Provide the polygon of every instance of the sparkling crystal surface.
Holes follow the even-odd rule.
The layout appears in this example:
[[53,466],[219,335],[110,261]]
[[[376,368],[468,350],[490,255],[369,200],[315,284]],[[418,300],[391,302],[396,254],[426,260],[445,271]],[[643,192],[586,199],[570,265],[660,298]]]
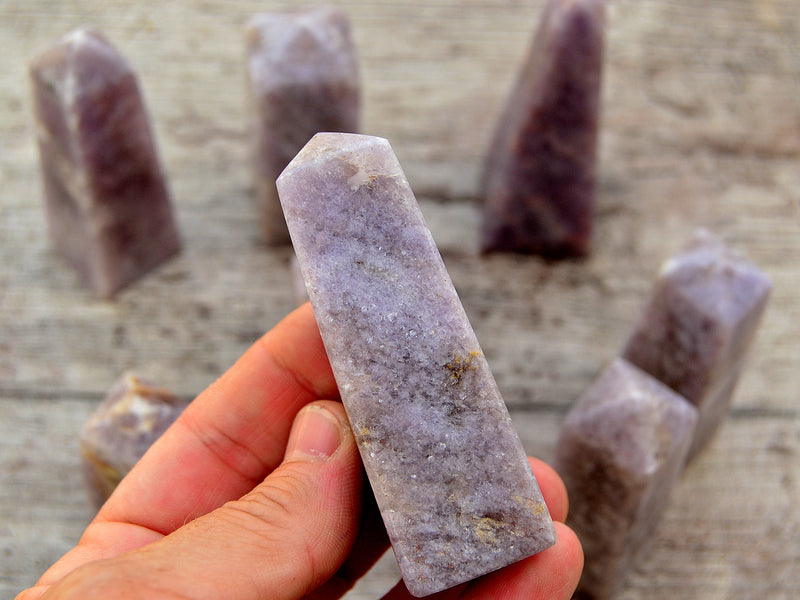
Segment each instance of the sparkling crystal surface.
[[259,211],[264,239],[270,246],[290,243],[274,181],[290,161],[314,134],[321,131],[340,132],[357,132],[359,125],[360,89],[357,55],[348,18],[340,9],[321,8],[284,13],[264,13],[254,16],[247,25],[245,34],[247,50],[249,88],[254,114],[254,155]]
[[625,358],[675,390],[696,406],[700,416],[690,456],[696,455],[709,442],[729,411],[734,390],[744,367],[746,357],[767,304],[772,284],[763,272],[708,231],[700,230],[682,250],[664,264],[656,281],[649,301],[623,351]]
[[80,433],[80,445],[84,472],[92,499],[98,507],[109,497],[117,485],[149,448],[176,419],[188,404],[164,388],[158,387],[151,382],[133,374],[127,374],[114,384],[102,403],[85,424]]
[[690,403],[663,384],[622,359],[616,359],[595,381],[570,411],[564,422],[557,445],[554,465],[566,484],[570,502],[568,523],[581,540],[585,557],[585,565],[578,591],[579,598],[611,599],[630,567],[645,553],[668,502],[671,490],[685,462],[697,418],[697,411]]
[[555,532],[542,496],[483,354],[400,165],[386,140],[369,136],[327,133],[314,136],[278,179],[278,188],[300,266],[347,413],[406,585],[412,594],[422,596],[445,589],[539,552],[555,542]]
[[75,267],[99,297],[108,297],[178,252],[180,244],[166,185],[135,73],[127,61],[98,33],[79,29],[33,60],[30,69],[33,88],[34,113],[43,176],[49,232],[53,244]]
[[548,0],[528,56],[500,118],[488,155],[482,184],[484,201],[482,246],[485,251],[508,251],[539,254],[549,258],[587,255],[592,233],[595,190],[595,170],[604,30],[604,0]]

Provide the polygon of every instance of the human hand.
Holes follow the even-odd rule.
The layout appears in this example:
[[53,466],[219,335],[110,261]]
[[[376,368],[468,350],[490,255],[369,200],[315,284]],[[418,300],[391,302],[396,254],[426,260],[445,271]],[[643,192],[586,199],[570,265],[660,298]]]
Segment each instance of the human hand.
[[[252,347],[223,376],[197,397],[124,479],[87,528],[77,546],[53,565],[34,587],[22,592],[16,600],[177,599],[283,600],[340,598],[369,568],[389,545],[368,490],[364,491],[360,459],[341,404],[337,402],[338,392],[309,303],[284,319]],[[543,462],[530,460],[557,529],[558,544],[532,557],[431,598],[496,599],[569,599],[580,576],[583,557],[576,536],[563,524],[567,510],[566,490],[557,474]],[[401,581],[383,600],[405,600],[411,598]]]

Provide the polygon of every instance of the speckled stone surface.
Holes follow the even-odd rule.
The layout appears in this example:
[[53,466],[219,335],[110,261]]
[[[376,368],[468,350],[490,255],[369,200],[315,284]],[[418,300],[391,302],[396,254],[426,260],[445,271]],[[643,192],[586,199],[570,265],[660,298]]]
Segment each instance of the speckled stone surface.
[[772,284],[768,277],[753,264],[727,246],[718,238],[706,230],[699,230],[682,250],[664,264],[656,281],[649,301],[623,351],[625,358],[680,393],[697,407],[700,415],[690,456],[694,456],[706,446],[729,411],[733,393],[745,365],[745,360],[768,302]]
[[309,301],[308,294],[299,263],[295,255],[291,256],[289,266],[291,286],[296,305],[299,306]]
[[259,216],[264,240],[268,245],[282,245],[290,242],[274,181],[290,161],[314,134],[321,131],[342,132],[357,132],[359,125],[360,87],[357,55],[347,14],[336,8],[319,8],[282,13],[264,13],[256,15],[248,22],[245,32],[249,88],[253,114],[254,158]]
[[165,181],[137,78],[131,66],[98,32],[77,30],[33,60],[30,67],[33,90],[34,115],[43,176],[49,234],[55,248],[71,262],[98,296],[106,298],[180,251],[180,242]]
[[278,188],[292,239],[331,364],[406,586],[418,597],[454,586],[543,550],[555,542],[555,533],[547,508],[483,354],[397,158],[386,139],[348,134],[317,134],[278,178]]
[[100,406],[85,424],[80,433],[80,445],[83,468],[92,501],[98,509],[111,494],[118,484],[150,447],[177,418],[188,404],[164,388],[157,387],[151,382],[133,374],[127,374],[115,383]]
[[672,390],[622,359],[616,359],[596,380],[568,413],[558,440],[554,465],[566,484],[570,502],[568,523],[580,538],[585,553],[585,565],[576,598],[611,599],[631,566],[646,553],[655,530],[667,505],[671,491],[684,465],[698,414],[691,404]]
[[484,205],[482,232],[483,251],[506,251],[540,254],[550,259],[588,255],[592,234],[595,191],[595,171],[604,34],[604,0],[548,0],[527,58],[500,118],[487,158],[482,186]]

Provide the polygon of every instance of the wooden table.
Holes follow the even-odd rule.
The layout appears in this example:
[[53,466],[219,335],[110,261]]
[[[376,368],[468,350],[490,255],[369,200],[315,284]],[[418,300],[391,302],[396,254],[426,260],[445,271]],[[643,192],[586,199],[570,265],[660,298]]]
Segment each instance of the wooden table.
[[[529,452],[549,459],[564,412],[619,350],[647,296],[658,266],[702,225],[748,255],[774,279],[775,291],[728,421],[711,447],[685,471],[650,555],[630,579],[622,599],[796,598],[800,587],[800,306],[796,301],[800,279],[800,7],[795,0],[618,0],[609,11],[596,242],[589,261],[549,264],[529,256],[478,256],[476,238],[479,217],[476,184],[492,127],[537,20],[542,3],[511,0],[340,2],[351,15],[362,62],[364,93],[363,132],[389,137],[414,187]],[[76,446],[77,431],[117,376],[132,368],[186,396],[193,396],[223,372],[245,348],[294,306],[286,250],[270,250],[260,245],[249,168],[242,25],[254,11],[289,6],[292,2],[195,0],[98,3],[87,0],[0,2],[0,524],[0,595],[10,598],[75,543],[91,514],[83,489]],[[26,63],[69,30],[86,23],[103,30],[137,68],[156,129],[185,245],[183,254],[109,302],[95,301],[47,245]],[[389,558],[351,598],[372,598],[396,576]]]

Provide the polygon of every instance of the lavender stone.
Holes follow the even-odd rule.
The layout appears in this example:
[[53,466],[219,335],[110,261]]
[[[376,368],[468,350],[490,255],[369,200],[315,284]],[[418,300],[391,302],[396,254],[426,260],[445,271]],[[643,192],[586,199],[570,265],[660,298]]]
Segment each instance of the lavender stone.
[[277,183],[295,250],[333,370],[371,483],[409,592],[420,597],[454,586],[544,550],[555,542],[555,530],[523,449],[476,338],[399,163],[386,139],[368,136],[324,133],[316,135],[289,165]]
[[97,507],[107,500],[123,477],[128,473],[149,448],[177,418],[188,404],[164,388],[158,387],[148,380],[128,373],[115,383],[100,406],[85,424],[80,433],[80,445],[83,467],[91,498]]
[[707,231],[699,230],[683,250],[664,264],[655,285],[649,302],[623,352],[625,358],[680,393],[698,408],[699,420],[690,456],[696,456],[712,438],[730,408],[732,396],[744,366],[746,357],[768,301],[772,286],[770,280],[753,264],[729,248],[719,239]]
[[359,124],[360,90],[357,57],[348,16],[338,9],[324,8],[294,12],[257,14],[249,22],[246,29],[249,87],[254,113],[255,167],[259,212],[264,239],[268,245],[282,245],[290,242],[274,182],[289,162],[313,135],[319,131],[356,132]]
[[305,281],[301,272],[299,264],[295,255],[292,255],[290,259],[289,268],[290,272],[291,286],[296,305],[299,306],[309,301],[308,294],[306,288]]
[[34,114],[43,175],[49,234],[55,248],[69,260],[98,296],[106,298],[180,251],[180,243],[163,174],[135,73],[127,61],[97,32],[78,30],[33,60],[30,69],[33,86]]
[[548,0],[526,62],[518,78],[499,121],[489,152],[482,185],[484,202],[482,244],[484,251],[508,251],[539,254],[550,259],[588,254],[592,231],[595,190],[595,171],[604,31],[604,0]]
[[568,523],[579,537],[584,550],[585,565],[578,589],[578,597],[602,599],[611,598],[635,560],[644,554],[667,505],[670,493],[684,464],[697,418],[696,409],[672,390],[622,359],[617,359],[601,374],[570,411],[563,425],[557,445],[555,467],[565,482],[570,500]]

